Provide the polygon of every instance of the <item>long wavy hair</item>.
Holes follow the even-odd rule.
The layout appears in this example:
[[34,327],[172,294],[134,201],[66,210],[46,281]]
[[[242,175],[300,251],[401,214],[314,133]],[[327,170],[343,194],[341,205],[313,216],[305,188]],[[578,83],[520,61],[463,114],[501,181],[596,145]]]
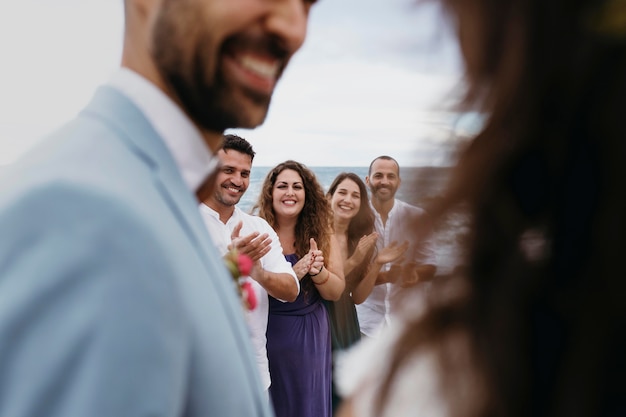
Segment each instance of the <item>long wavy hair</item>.
[[[350,221],[347,231],[348,254],[349,258],[354,252],[360,239],[365,235],[372,233],[374,230],[375,217],[368,200],[368,192],[365,184],[357,174],[350,172],[341,172],[332,182],[327,193],[330,202],[339,185],[346,179],[351,180],[357,184],[360,194],[360,207],[358,212]],[[361,264],[354,268],[346,278],[346,283],[351,283],[351,286],[356,285],[366,274],[370,264],[370,261],[375,252],[375,245]],[[353,288],[346,287],[346,291],[351,291]]]
[[410,357],[426,349],[439,359],[442,401],[454,416],[572,416],[621,415],[624,410],[626,363],[626,326],[624,256],[626,250],[626,3],[622,0],[442,0],[456,26],[465,62],[468,89],[464,108],[479,109],[487,116],[482,130],[462,153],[444,198],[428,211],[438,218],[462,203],[469,217],[470,229],[464,266],[451,277],[434,282],[425,314],[410,323],[393,350],[390,370],[385,378],[378,404],[382,408],[391,391],[391,383]]
[[[288,169],[297,172],[302,179],[305,193],[305,200],[302,211],[299,213],[295,229],[295,245],[296,255],[300,258],[310,250],[310,238],[315,238],[318,248],[328,256],[330,247],[330,236],[332,232],[332,211],[329,203],[325,196],[323,189],[313,172],[303,164],[292,160],[287,160],[270,170],[266,176],[257,203],[252,210],[263,218],[279,233],[280,227],[277,221],[273,205],[273,191],[277,176],[283,171]],[[304,288],[307,281],[303,281]]]

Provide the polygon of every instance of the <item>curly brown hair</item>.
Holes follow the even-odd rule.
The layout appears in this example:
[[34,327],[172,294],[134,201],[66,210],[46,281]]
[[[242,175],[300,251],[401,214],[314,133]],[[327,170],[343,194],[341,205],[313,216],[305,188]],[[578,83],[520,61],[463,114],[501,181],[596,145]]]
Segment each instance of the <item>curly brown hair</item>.
[[292,160],[287,160],[270,170],[266,176],[257,203],[252,210],[265,220],[279,233],[280,227],[277,222],[273,206],[273,189],[278,175],[283,171],[288,169],[297,172],[302,179],[305,193],[305,202],[302,210],[298,216],[295,233],[296,237],[295,247],[297,256],[301,259],[309,250],[310,244],[309,239],[314,237],[319,248],[323,253],[328,254],[330,246],[330,235],[332,231],[332,209],[316,176],[310,169],[303,164]]

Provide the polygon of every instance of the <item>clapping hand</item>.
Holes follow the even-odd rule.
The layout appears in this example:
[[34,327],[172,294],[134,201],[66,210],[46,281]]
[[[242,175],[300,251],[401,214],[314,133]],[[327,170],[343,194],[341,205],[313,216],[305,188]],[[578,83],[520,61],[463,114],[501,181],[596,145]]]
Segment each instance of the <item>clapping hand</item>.
[[253,279],[257,279],[258,273],[262,273],[262,268],[260,259],[270,251],[272,241],[267,233],[261,234],[257,231],[245,236],[239,236],[243,223],[240,221],[235,227],[231,235],[231,245],[229,245],[229,249],[235,248],[239,253],[244,254],[251,258],[254,264],[250,275]]
[[322,251],[317,249],[317,244],[315,239],[311,238],[310,241],[310,251],[309,251],[311,262],[308,273],[311,275],[316,275],[320,273],[323,267],[324,263],[324,257]]
[[375,259],[375,262],[381,265],[386,263],[393,262],[399,265],[403,261],[405,252],[406,252],[409,246],[408,241],[404,241],[401,245],[394,241],[390,244],[379,251]]
[[379,236],[377,232],[373,232],[364,236],[360,239],[354,252],[350,258],[354,259],[355,264],[360,264],[365,261],[367,255],[371,250],[376,243]]
[[300,280],[308,274],[315,275],[320,272],[324,263],[324,259],[322,251],[318,250],[316,240],[312,238],[310,240],[310,250],[292,267],[297,276]]
[[240,253],[247,255],[255,262],[259,260],[271,250],[271,245],[272,241],[267,233],[261,234],[258,232],[253,232],[248,235],[239,237],[239,234],[242,228],[242,222],[239,222],[231,234],[231,248],[235,248]]
[[396,282],[403,272],[403,268],[402,264],[404,260],[404,256],[410,244],[406,240],[401,245],[394,241],[390,244],[379,251],[375,258],[374,263],[380,266],[386,263],[393,262],[389,271],[380,273],[377,282],[377,284],[389,282]]
[[400,286],[404,288],[410,287],[420,282],[420,277],[417,270],[417,266],[415,262],[411,263],[407,263],[403,265],[402,271],[400,275]]

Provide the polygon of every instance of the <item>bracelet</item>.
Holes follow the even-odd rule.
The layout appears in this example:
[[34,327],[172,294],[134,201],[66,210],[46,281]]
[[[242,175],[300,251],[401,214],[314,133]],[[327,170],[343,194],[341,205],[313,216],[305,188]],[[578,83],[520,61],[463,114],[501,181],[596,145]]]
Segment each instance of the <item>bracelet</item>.
[[[315,282],[312,278],[313,283],[316,285],[322,285],[326,283],[329,279],[330,277],[330,273],[329,271],[325,279],[321,282]],[[316,274],[316,276],[320,274],[323,269],[323,266],[322,268],[318,274]]]
[[308,274],[312,277],[314,277],[320,274],[324,268],[324,265],[322,265],[317,274],[310,274],[310,273]]

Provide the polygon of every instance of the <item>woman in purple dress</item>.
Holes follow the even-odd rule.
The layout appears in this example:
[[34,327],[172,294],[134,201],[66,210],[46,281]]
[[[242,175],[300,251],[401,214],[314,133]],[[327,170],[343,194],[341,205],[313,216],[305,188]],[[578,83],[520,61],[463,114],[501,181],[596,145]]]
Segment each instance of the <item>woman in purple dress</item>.
[[267,348],[271,379],[270,394],[277,417],[328,417],[332,416],[331,393],[332,374],[331,339],[328,315],[322,300],[338,300],[345,286],[341,256],[332,231],[332,211],[322,189],[313,172],[303,165],[294,161],[287,161],[272,169],[266,176],[257,206],[258,212],[277,232],[286,259],[290,261],[301,283],[301,292],[294,303],[284,303],[270,297],[267,336]]

